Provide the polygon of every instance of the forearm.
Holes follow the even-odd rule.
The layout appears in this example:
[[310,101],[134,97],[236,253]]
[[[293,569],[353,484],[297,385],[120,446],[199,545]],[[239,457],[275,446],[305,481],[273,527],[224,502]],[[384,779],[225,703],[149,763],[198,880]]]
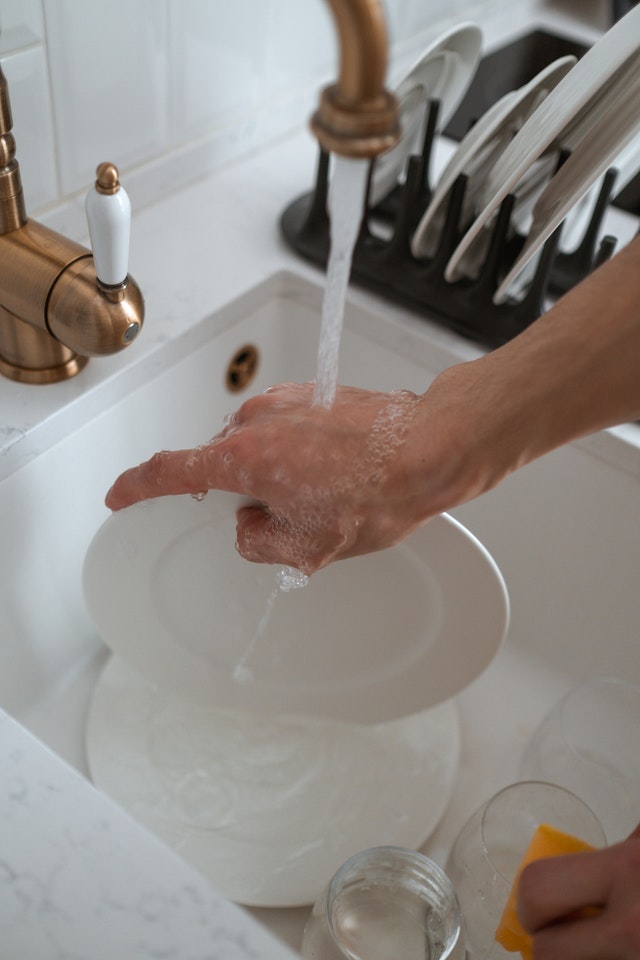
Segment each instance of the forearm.
[[532,421],[533,431],[538,446],[531,451],[534,457],[579,436],[640,416],[640,237],[561,299],[552,309],[515,341],[505,347],[499,364],[511,365],[526,378],[526,395],[530,393],[529,409],[539,400],[539,406]]
[[553,308],[511,342],[476,361],[448,369],[424,395],[425,414],[432,423],[433,402],[443,390],[453,408],[447,429],[460,430],[459,442],[470,456],[468,480],[473,481],[465,500],[494,486],[509,472],[574,439],[618,423],[640,418],[640,237],[555,304]]

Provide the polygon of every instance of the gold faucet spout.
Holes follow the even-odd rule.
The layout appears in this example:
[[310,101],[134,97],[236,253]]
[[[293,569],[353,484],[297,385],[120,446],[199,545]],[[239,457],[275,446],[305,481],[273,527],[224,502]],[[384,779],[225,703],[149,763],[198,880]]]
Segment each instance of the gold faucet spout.
[[385,20],[380,0],[327,0],[334,18],[339,40],[340,54],[339,76],[337,82],[322,91],[319,106],[311,121],[312,129],[321,146],[327,151],[353,158],[372,158],[397,144],[400,134],[397,100],[385,88],[388,52],[388,40]]

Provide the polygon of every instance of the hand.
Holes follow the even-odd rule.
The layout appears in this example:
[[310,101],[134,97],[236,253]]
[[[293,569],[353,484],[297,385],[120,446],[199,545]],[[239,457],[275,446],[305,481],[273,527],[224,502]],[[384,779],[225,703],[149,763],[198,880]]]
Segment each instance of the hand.
[[464,444],[457,444],[455,395],[461,402],[461,391],[446,387],[454,374],[447,375],[423,397],[404,390],[388,394],[341,387],[330,410],[312,404],[313,384],[283,384],[247,401],[218,435],[198,449],[159,453],[145,463],[122,474],[107,495],[106,504],[116,510],[142,499],[178,493],[197,493],[216,488],[235,491],[257,502],[238,511],[237,547],[248,560],[290,564],[309,574],[335,560],[391,546],[467,492],[468,480],[459,494],[453,481]]
[[631,243],[517,337],[486,356],[447,368],[421,396],[404,391],[387,394],[342,387],[331,410],[312,405],[313,385],[284,384],[246,402],[219,435],[198,449],[161,453],[119,477],[107,496],[107,506],[118,509],[145,498],[219,488],[243,494],[257,503],[238,512],[237,545],[242,556],[253,561],[290,564],[309,574],[335,560],[390,547],[432,517],[491,489],[512,471],[571,440],[607,426],[640,417],[640,237]]
[[551,858],[535,862],[526,867],[520,879],[518,913],[524,928],[533,935],[533,960],[636,960],[640,955],[640,825],[627,840],[600,851]]

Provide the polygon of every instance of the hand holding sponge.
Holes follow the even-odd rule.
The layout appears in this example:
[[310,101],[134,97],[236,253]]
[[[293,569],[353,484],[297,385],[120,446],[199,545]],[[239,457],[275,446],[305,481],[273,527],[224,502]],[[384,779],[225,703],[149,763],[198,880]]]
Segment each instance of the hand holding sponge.
[[541,824],[536,830],[522,860],[499,924],[495,934],[496,941],[508,952],[520,952],[523,960],[532,960],[532,937],[523,928],[517,915],[518,887],[518,880],[524,868],[533,861],[554,856],[590,851],[594,850],[592,846],[577,838],[558,830],[548,824]]

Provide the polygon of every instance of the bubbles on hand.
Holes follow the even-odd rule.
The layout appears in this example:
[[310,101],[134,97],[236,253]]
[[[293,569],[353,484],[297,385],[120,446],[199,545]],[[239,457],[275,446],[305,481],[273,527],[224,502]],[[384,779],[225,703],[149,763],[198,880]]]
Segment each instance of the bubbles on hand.
[[398,390],[391,393],[389,402],[380,412],[373,423],[368,442],[366,463],[369,469],[368,484],[378,484],[384,481],[386,477],[385,469],[394,454],[404,444],[411,423],[419,408],[421,398],[408,390]]
[[[274,489],[287,491],[287,505],[265,510],[262,520],[255,517],[239,531],[237,548],[248,559],[260,562],[286,562],[292,572],[281,575],[281,590],[287,591],[307,582],[306,573],[319,569],[346,552],[355,544],[370,519],[366,497],[358,492],[378,487],[378,496],[410,431],[412,422],[420,407],[421,398],[409,390],[398,390],[376,400],[377,405],[368,436],[364,436],[351,459],[341,447],[339,456],[328,455],[328,460],[336,463],[324,470],[325,456],[314,466],[314,456],[303,480],[290,490],[291,478],[285,465],[272,465],[270,479]],[[246,470],[239,470],[237,479],[240,489],[250,493],[253,479]],[[360,501],[365,505],[359,513],[357,505]]]

